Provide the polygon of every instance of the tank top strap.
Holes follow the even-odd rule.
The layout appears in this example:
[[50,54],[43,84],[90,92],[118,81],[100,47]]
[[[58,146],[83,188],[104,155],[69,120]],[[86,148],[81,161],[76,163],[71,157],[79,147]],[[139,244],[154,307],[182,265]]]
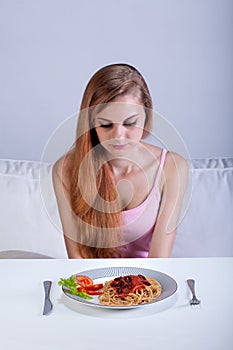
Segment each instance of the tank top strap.
[[155,180],[155,184],[154,187],[156,188],[158,186],[161,176],[161,175],[163,168],[164,164],[167,151],[166,149],[162,149],[161,155],[160,158],[160,163],[156,176]]

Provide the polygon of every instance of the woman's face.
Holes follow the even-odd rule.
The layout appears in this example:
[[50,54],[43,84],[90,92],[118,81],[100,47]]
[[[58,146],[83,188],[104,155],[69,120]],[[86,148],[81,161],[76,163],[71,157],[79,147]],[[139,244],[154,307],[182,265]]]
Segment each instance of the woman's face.
[[113,102],[107,104],[107,105],[102,111],[97,113],[94,117],[94,125],[100,143],[107,151],[113,155],[117,155],[122,156],[135,149],[142,137],[146,116],[144,108],[140,103],[137,97],[131,94],[127,94],[116,98],[115,98]]

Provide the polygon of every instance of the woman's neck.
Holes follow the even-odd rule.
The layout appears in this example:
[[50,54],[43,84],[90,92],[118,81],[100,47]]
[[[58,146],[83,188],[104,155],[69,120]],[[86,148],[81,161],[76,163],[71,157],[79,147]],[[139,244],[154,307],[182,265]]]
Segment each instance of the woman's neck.
[[108,161],[112,168],[113,172],[115,176],[126,176],[138,171],[139,169],[143,168],[145,161],[145,153],[144,153],[142,148],[138,146],[137,151],[135,148],[134,152],[123,157],[115,157],[113,158],[110,156]]
[[135,167],[138,167],[132,160],[123,158],[116,158],[109,161],[110,166],[111,165],[113,172],[115,176],[125,176],[131,173],[135,170]]

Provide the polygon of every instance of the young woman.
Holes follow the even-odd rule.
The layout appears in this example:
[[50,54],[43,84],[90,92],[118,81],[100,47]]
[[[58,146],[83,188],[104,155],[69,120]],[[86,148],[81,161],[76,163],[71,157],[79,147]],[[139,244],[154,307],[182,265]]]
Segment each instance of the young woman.
[[113,64],[105,67],[96,72],[87,85],[81,104],[77,127],[76,141],[71,150],[56,162],[53,168],[53,181],[68,254],[69,258],[142,257],[170,257],[173,247],[180,213],[187,182],[188,168],[186,160],[178,154],[142,141],[151,132],[153,119],[152,100],[146,82],[138,70],[127,64]]

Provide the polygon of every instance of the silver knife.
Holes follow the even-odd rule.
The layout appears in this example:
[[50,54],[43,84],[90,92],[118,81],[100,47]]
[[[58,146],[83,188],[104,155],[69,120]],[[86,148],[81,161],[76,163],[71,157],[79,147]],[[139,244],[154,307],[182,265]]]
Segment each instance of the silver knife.
[[53,307],[52,303],[50,299],[50,293],[52,282],[53,281],[45,281],[43,282],[45,295],[44,304],[43,315],[46,315],[50,313]]

